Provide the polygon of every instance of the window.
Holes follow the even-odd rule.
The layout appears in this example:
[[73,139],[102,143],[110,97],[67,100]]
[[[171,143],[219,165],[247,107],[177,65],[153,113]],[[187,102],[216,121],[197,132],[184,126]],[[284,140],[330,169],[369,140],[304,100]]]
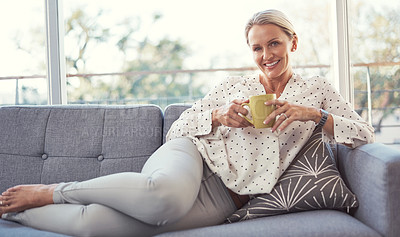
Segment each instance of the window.
[[0,100],[0,105],[19,104],[47,104],[46,62],[45,45],[45,37],[44,6],[43,1],[18,0],[16,1],[9,1],[1,6],[0,11],[0,27],[2,32],[0,39]]
[[377,141],[400,148],[400,139],[398,135],[400,132],[400,28],[398,27],[400,23],[400,3],[397,1],[378,1],[352,0],[350,8],[351,12],[350,24],[351,28],[351,42],[350,47],[351,51],[352,77],[354,80],[354,86],[355,108],[363,117],[374,125],[376,132]]
[[160,0],[138,1],[126,0],[104,1],[95,1],[69,0],[64,2],[65,32],[65,51],[67,66],[68,103],[94,103],[109,104],[154,103],[163,107],[171,103],[192,101],[203,96],[215,83],[228,75],[252,73],[256,69],[244,37],[244,25],[255,12],[269,8],[288,9],[285,12],[294,24],[300,39],[297,55],[295,59],[296,71],[302,74],[330,76],[331,67],[330,32],[330,0],[316,1],[309,0],[300,2],[295,0],[283,3],[275,1],[255,0],[250,3],[241,1],[233,2],[228,0],[214,1],[209,0],[199,1]]

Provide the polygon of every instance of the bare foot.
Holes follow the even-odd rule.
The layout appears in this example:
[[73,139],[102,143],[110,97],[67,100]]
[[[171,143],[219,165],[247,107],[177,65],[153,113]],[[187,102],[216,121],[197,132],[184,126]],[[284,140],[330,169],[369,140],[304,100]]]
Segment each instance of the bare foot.
[[36,185],[21,185],[10,188],[4,192],[0,196],[0,216],[5,213],[14,212],[18,212],[26,210],[31,208],[38,207],[50,204],[53,204],[53,193],[55,188],[58,184],[45,185],[40,184]]

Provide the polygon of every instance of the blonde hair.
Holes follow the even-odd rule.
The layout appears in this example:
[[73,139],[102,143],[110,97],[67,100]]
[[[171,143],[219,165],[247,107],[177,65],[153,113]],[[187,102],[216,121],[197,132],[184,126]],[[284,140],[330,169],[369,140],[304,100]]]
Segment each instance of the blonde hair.
[[285,14],[280,11],[272,9],[268,10],[267,10],[259,12],[253,15],[253,16],[248,22],[245,28],[245,35],[247,43],[248,45],[249,43],[248,35],[250,30],[254,25],[258,25],[273,24],[279,27],[288,35],[291,40],[295,34],[296,35],[295,31],[293,26],[286,16]]

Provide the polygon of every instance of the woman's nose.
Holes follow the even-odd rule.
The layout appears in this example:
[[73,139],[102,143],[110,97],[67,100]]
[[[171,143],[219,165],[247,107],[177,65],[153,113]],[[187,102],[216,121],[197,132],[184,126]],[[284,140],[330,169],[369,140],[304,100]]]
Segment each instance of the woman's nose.
[[263,59],[266,60],[271,59],[272,58],[272,54],[269,50],[265,49],[263,52]]

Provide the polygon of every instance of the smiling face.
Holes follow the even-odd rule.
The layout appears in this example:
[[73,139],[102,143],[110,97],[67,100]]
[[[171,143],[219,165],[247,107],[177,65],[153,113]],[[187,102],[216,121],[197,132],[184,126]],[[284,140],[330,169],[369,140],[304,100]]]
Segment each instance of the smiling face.
[[252,51],[254,60],[257,65],[264,75],[269,80],[284,81],[292,75],[292,69],[290,63],[290,52],[295,50],[297,46],[297,36],[295,35],[291,38],[279,27],[273,24],[267,24],[263,25],[254,25],[250,30],[248,35],[249,45]]

